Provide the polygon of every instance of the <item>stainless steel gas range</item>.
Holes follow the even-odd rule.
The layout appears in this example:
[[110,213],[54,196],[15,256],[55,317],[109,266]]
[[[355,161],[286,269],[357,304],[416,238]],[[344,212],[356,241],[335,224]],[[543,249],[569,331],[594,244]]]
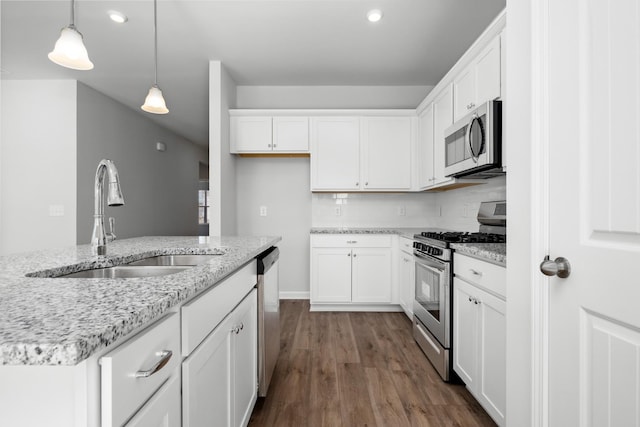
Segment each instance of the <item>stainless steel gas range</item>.
[[452,347],[452,290],[453,276],[451,243],[504,243],[506,239],[506,202],[483,202],[478,213],[478,220],[481,224],[479,233],[441,231],[427,231],[414,235],[415,277],[415,290],[413,334],[416,341],[443,379],[449,381],[454,378],[451,355]]

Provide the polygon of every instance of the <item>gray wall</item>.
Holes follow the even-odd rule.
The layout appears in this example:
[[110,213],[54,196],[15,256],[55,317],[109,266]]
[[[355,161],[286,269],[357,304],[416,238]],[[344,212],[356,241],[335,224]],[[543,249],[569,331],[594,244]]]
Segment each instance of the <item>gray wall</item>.
[[71,80],[4,80],[1,97],[2,113],[0,122],[2,126],[0,134],[2,140],[0,170],[1,187],[0,214],[0,254],[5,254],[73,245],[76,240],[76,82]]
[[235,108],[236,96],[236,85],[220,61],[210,61],[209,70],[209,131],[210,135],[209,146],[210,189],[211,209],[209,234],[213,236],[237,234],[236,189],[236,156],[230,154],[229,149],[230,120],[228,109]]
[[[94,206],[94,194],[93,187],[96,168],[101,158],[108,158],[114,161],[118,169],[126,205],[119,207],[106,207],[106,216],[114,216],[116,220],[116,233],[119,238],[153,235],[196,235],[198,231],[198,202],[199,162],[207,162],[207,150],[194,144],[147,119],[143,113],[135,111],[83,84],[78,82],[77,95],[77,237],[78,243],[88,243],[91,236]],[[156,151],[156,142],[163,142],[166,146],[166,152]]]

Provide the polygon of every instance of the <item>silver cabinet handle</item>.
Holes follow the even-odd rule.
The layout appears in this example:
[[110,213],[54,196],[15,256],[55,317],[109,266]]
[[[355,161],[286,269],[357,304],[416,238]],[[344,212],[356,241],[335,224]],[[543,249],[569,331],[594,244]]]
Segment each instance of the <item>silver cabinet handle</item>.
[[359,186],[359,182],[356,182],[355,185],[356,187]]
[[272,147],[275,148],[277,147],[277,144],[273,144]]
[[473,302],[473,298],[471,297],[469,297],[468,300],[469,302]]
[[357,256],[354,252],[353,257],[355,258]]
[[365,186],[368,186],[368,182],[365,182]]
[[482,277],[483,273],[480,271],[475,270],[475,269],[470,268],[469,271],[474,275]]
[[348,240],[347,243],[350,244],[354,244],[358,242],[355,240]]
[[172,356],[172,350],[164,350],[156,353],[156,356],[161,357],[158,361],[151,369],[143,371],[138,371],[134,374],[135,378],[147,378],[161,370],[164,366],[168,363]]
[[351,253],[348,253],[347,256],[350,257],[351,255]]

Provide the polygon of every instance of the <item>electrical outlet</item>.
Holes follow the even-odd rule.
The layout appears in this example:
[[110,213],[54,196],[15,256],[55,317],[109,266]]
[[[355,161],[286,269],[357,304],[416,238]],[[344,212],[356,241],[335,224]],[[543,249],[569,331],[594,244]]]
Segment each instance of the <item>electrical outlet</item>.
[[400,216],[405,216],[406,214],[406,210],[404,206],[399,206],[397,209],[397,215]]
[[341,208],[340,206],[336,206],[334,209],[334,212],[336,216],[341,216]]
[[265,217],[263,216],[267,216],[267,207],[265,206],[260,206],[259,211],[259,215]]
[[49,216],[52,217],[59,217],[64,216],[64,205],[49,205]]

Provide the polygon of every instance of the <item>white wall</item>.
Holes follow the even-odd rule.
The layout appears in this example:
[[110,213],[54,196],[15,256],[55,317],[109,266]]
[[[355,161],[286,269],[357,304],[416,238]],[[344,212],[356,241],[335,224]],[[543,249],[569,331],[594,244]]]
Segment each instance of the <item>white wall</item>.
[[477,220],[477,213],[481,202],[486,201],[495,201],[506,200],[506,176],[486,180],[483,184],[437,193],[435,201],[440,211],[440,216],[434,219],[434,226],[441,228],[462,231],[477,232],[479,227]]
[[[312,197],[312,227],[388,227],[392,228],[405,227],[434,227],[437,215],[435,200],[437,195],[428,193],[314,193]],[[404,208],[405,215],[399,215],[399,208]],[[336,208],[340,209],[340,214],[336,213]]]
[[[78,82],[77,99],[77,244],[88,243],[91,237],[94,209],[94,179],[97,166],[101,159],[108,158],[114,161],[119,172],[125,205],[120,207],[105,207],[105,217],[112,216],[116,218],[116,235],[120,238],[155,235],[196,235],[198,231],[198,202],[199,162],[207,162],[207,150],[160,126],[146,117],[146,113],[135,111],[83,84]],[[165,143],[166,151],[162,152],[156,150],[156,142]]]
[[211,210],[209,233],[213,236],[237,234],[237,215],[236,208],[237,204],[236,193],[236,159],[234,155],[229,154],[229,145],[230,123],[228,110],[236,107],[236,85],[220,61],[210,61],[209,86],[209,131],[210,135],[209,150],[210,185]]
[[[3,80],[2,85],[2,152],[0,169],[2,188],[0,235],[0,253],[4,254],[63,246],[74,245],[76,241],[76,82],[71,80]],[[50,216],[50,209],[57,210],[57,216]]]
[[267,109],[282,108],[310,109],[355,108],[415,108],[435,86],[237,86],[237,108],[263,108]]
[[[238,210],[238,234],[243,235],[281,235],[283,240],[278,244],[280,250],[280,290],[282,298],[308,298],[309,258],[309,234],[311,218],[309,158],[243,158],[238,161],[237,170]],[[260,205],[267,207],[267,216],[259,216]]]

